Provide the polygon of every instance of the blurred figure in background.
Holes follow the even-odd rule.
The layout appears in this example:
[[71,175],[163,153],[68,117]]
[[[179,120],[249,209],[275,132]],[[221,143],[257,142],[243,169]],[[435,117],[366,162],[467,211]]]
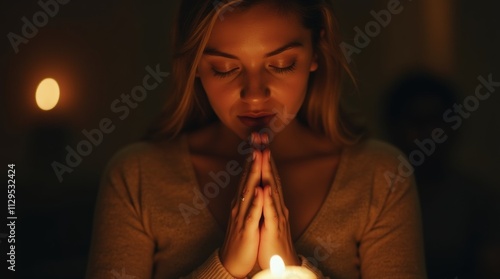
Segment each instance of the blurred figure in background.
[[[413,73],[403,77],[390,88],[387,95],[387,108],[385,116],[388,139],[408,156],[415,151],[419,151],[426,156],[416,164],[417,159],[411,162],[414,168],[421,201],[424,236],[428,275],[429,279],[460,278],[500,278],[495,261],[494,251],[498,251],[498,225],[494,225],[498,217],[493,200],[494,195],[487,194],[487,188],[483,186],[480,180],[468,177],[466,173],[454,169],[451,162],[454,144],[458,131],[453,131],[443,114],[459,102],[454,88],[445,80],[427,73]],[[432,132],[437,128],[443,129],[442,143],[433,141],[435,148],[431,148]],[[428,142],[427,154],[416,142]]]

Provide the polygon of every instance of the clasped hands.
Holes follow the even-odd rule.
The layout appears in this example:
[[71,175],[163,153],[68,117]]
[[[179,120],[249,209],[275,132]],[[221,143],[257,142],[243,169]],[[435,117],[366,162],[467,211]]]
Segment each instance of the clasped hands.
[[[266,147],[262,150],[258,148],[254,148],[251,161],[243,176],[236,196],[231,206],[231,212],[224,242],[219,253],[222,264],[233,277],[242,278],[252,271],[253,267],[257,264],[263,269],[269,268],[269,263],[271,256],[276,254],[281,256],[286,265],[300,265],[300,261],[295,251],[291,237],[289,221],[289,212],[284,202],[281,184],[277,174],[272,166],[270,150]],[[268,134],[251,133],[251,145],[262,145],[267,146],[269,139]]]

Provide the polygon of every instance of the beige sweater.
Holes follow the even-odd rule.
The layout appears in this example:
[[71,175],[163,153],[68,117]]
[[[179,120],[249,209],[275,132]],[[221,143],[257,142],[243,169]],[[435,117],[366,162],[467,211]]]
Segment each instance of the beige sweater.
[[[157,143],[144,142],[132,145],[118,153],[109,164],[98,194],[87,278],[148,279],[185,278],[232,278],[220,263],[217,251],[224,239],[224,233],[218,226],[207,207],[203,207],[202,198],[193,190],[198,188],[194,170],[190,160],[185,134],[173,141]],[[388,145],[372,139],[343,150],[335,179],[324,203],[306,230],[295,243],[296,251],[300,253],[303,265],[314,270],[318,275],[337,279],[372,278],[425,278],[419,202],[414,181],[401,164],[400,152]],[[398,170],[402,171],[398,177]]]

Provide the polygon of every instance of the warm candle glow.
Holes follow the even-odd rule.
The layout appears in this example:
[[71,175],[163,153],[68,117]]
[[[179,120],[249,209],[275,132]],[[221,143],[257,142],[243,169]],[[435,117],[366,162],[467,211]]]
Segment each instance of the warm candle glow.
[[282,259],[279,255],[273,255],[270,260],[270,267],[271,273],[275,276],[283,276],[283,275],[285,272],[285,267],[284,263]]
[[54,108],[57,104],[59,100],[60,92],[59,86],[56,80],[51,78],[47,78],[42,80],[38,86],[36,92],[35,96],[36,102],[39,108],[46,111]]
[[304,267],[300,266],[285,266],[284,262],[280,256],[275,255],[270,258],[270,269],[263,270],[256,274],[252,279],[313,279],[318,278],[311,271]]

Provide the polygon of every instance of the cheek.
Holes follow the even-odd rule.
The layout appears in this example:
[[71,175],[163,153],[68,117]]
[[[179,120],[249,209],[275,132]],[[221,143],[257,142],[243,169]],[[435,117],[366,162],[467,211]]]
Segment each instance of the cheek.
[[295,75],[283,82],[279,91],[279,96],[276,97],[280,99],[278,100],[291,109],[298,111],[302,104],[304,100],[307,91],[307,87],[309,72],[305,72],[300,74]]
[[202,84],[207,96],[211,106],[218,117],[222,119],[227,117],[226,115],[230,114],[234,105],[238,100],[238,94],[236,94],[237,90],[226,85],[218,81],[211,79],[202,80]]
[[224,96],[222,95],[224,94],[218,94],[220,95],[214,94],[216,95],[208,95],[208,98],[211,105],[216,114],[221,118],[223,118],[223,115],[228,114],[231,110],[232,105],[233,107],[234,102],[235,101],[231,98]]

